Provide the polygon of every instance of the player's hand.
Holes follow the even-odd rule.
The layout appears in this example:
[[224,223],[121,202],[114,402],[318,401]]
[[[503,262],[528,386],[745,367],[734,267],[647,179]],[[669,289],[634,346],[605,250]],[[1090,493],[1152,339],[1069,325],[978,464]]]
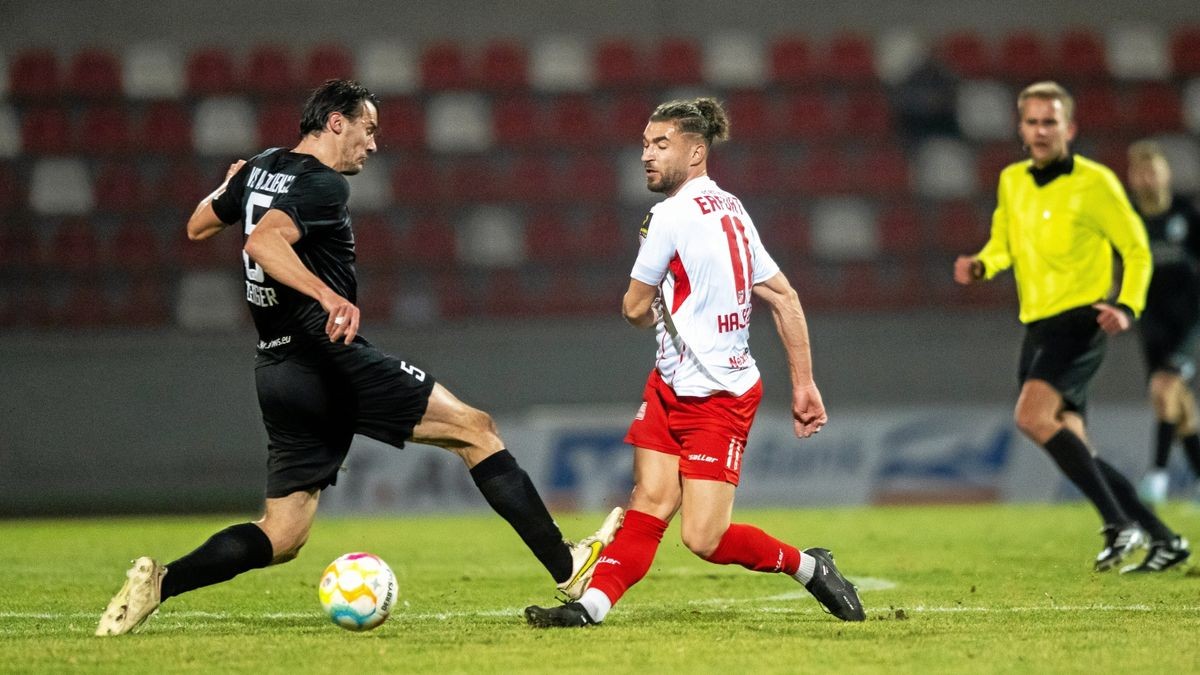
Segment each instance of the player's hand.
[[976,256],[960,256],[955,260],[953,277],[955,282],[961,285],[968,285],[979,281],[982,277],[982,263],[979,262]]
[[1107,303],[1096,303],[1091,306],[1098,311],[1097,322],[1107,335],[1115,335],[1129,329],[1132,325],[1132,321],[1126,312],[1120,308]]
[[794,422],[795,435],[799,438],[807,438],[820,431],[829,420],[819,391],[814,382],[809,384],[794,387],[792,411]]
[[326,332],[332,342],[342,341],[346,345],[351,344],[357,334],[360,323],[360,311],[354,304],[332,292],[330,292],[321,298],[321,305],[329,314],[326,326]]

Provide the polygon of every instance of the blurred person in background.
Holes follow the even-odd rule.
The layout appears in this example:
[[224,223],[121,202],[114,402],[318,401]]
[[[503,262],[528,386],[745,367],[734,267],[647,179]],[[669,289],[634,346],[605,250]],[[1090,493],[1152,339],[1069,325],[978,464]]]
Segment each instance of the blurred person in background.
[[[1027,326],[1018,368],[1020,392],[1014,413],[1016,425],[1032,441],[1044,448],[1066,477],[1091,501],[1103,519],[1104,546],[1093,563],[1096,572],[1115,568],[1149,537],[1149,552],[1142,564],[1126,566],[1121,572],[1151,572],[1172,568],[1190,557],[1189,543],[1166,526],[1138,497],[1131,482],[1090,447],[1085,422],[1088,387],[1104,356],[1107,336],[1127,331],[1143,308],[1152,270],[1151,254],[1144,225],[1131,206],[1117,177],[1105,166],[1069,151],[1076,132],[1073,98],[1056,82],[1038,82],[1024,89],[1018,97],[1019,133],[1030,158],[1010,165],[1001,172],[990,240],[977,255],[961,256],[954,263],[954,280],[963,285],[989,280],[1011,266],[1017,283],[1021,322]],[[1113,248],[1124,260],[1119,294],[1114,303],[1106,301],[1113,284]]]
[[151,557],[138,558],[101,618],[95,635],[122,635],[136,628],[168,598],[231,579],[243,572],[293,560],[307,540],[322,490],[334,484],[356,432],[401,449],[408,440],[443,448],[461,457],[483,497],[515,530],[567,596],[579,597],[602,549],[619,525],[621,510],[615,508],[598,533],[574,545],[565,541],[528,475],[505,447],[490,416],[463,403],[416,364],[386,354],[359,335],[354,239],[348,207],[349,184],[344,176],[358,174],[376,147],[378,99],[363,86],[350,80],[330,80],[312,92],[299,121],[300,141],[294,149],[273,148],[230,167],[225,183],[198,204],[186,227],[190,239],[205,240],[241,221],[245,238],[243,258],[247,300],[259,337],[255,366],[257,393],[269,440],[265,512],[261,520],[234,525],[215,534],[194,551],[164,566]]
[[1134,207],[1145,223],[1153,255],[1153,274],[1139,327],[1149,380],[1149,395],[1156,419],[1153,441],[1152,466],[1141,482],[1139,492],[1143,499],[1156,506],[1166,502],[1169,486],[1167,468],[1170,450],[1177,439],[1181,442],[1194,472],[1200,475],[1200,419],[1195,398],[1189,384],[1195,373],[1194,353],[1200,333],[1200,214],[1189,200],[1172,192],[1170,166],[1160,146],[1152,141],[1141,141],[1130,145],[1127,181]]
[[736,564],[755,571],[784,574],[801,583],[831,613],[845,621],[862,621],[865,615],[855,588],[839,572],[828,549],[812,548],[802,551],[751,525],[730,522],[747,438],[762,395],[761,376],[749,351],[748,336],[752,297],[769,306],[786,352],[792,383],[792,412],[796,437],[807,438],[826,425],[827,415],[813,375],[806,320],[797,295],[762,244],[754,224],[738,198],[720,188],[706,173],[711,146],[729,136],[729,122],[722,106],[710,97],[664,103],[654,110],[644,131],[642,160],[649,190],[666,196],[646,216],[641,229],[642,243],[623,302],[623,314],[634,327],[654,330],[659,353],[643,392],[643,400],[624,441],[634,446],[634,488],[622,526],[597,565],[591,583],[580,600],[552,608],[526,607],[526,622],[537,627],[578,627],[601,623],[615,603],[647,573],[670,520],[680,513],[683,545],[702,559],[717,564]]

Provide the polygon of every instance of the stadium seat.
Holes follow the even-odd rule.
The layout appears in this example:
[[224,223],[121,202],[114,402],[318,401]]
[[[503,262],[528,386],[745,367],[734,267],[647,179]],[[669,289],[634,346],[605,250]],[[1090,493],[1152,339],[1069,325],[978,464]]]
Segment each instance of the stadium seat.
[[726,108],[732,121],[733,135],[739,142],[773,141],[777,126],[776,114],[766,93],[760,89],[740,89],[730,93],[726,100]]
[[257,115],[257,136],[259,145],[265,147],[293,147],[299,139],[299,128],[300,106],[296,104],[274,100],[268,100],[260,104]]
[[482,312],[485,316],[496,318],[519,318],[531,316],[537,308],[537,303],[532,297],[518,270],[508,269],[500,269],[489,272],[484,285]]
[[528,76],[530,85],[536,90],[553,92],[568,91],[586,91],[594,85],[594,75],[591,51],[584,42],[574,37],[566,36],[549,36],[538,38],[533,44],[528,63]]
[[68,218],[60,223],[52,232],[47,246],[44,250],[44,263],[54,269],[71,272],[92,271],[99,265],[101,258],[99,239],[93,224],[82,218]]
[[86,166],[81,160],[70,158],[44,158],[34,162],[30,180],[29,195],[30,205],[35,213],[46,215],[80,215],[90,212],[94,206],[92,187]]
[[653,77],[660,85],[669,87],[699,84],[702,80],[703,72],[701,51],[697,43],[689,38],[677,37],[666,37],[653,46],[651,60]]
[[232,59],[228,52],[221,48],[208,48],[195,51],[189,56],[185,69],[186,92],[195,96],[206,96],[228,94],[238,89],[240,84]]
[[1017,31],[1005,35],[999,45],[996,74],[1000,77],[1011,82],[1020,83],[1022,87],[1031,82],[1048,79],[1053,73],[1045,44],[1041,37],[1032,31]]
[[77,329],[95,329],[112,322],[112,315],[107,296],[103,288],[94,284],[85,282],[74,285],[67,291],[67,295],[62,304],[54,308],[52,323],[55,327]]
[[394,164],[391,175],[392,181],[392,195],[397,202],[404,205],[421,205],[433,203],[441,190],[437,168],[429,158],[421,155],[408,155],[398,159]]
[[851,90],[847,96],[843,112],[839,115],[837,123],[843,135],[880,140],[890,139],[894,131],[890,103],[884,91],[875,87],[864,87]]
[[607,115],[602,116],[600,132],[603,139],[610,143],[622,146],[626,144],[637,144],[657,102],[645,94],[625,92],[615,95],[609,107]]
[[974,196],[977,190],[975,159],[969,146],[956,139],[945,137],[936,137],[924,141],[918,146],[913,163],[916,190],[920,195],[936,199],[956,199]]
[[735,170],[725,170],[717,176],[719,184],[739,196],[745,198],[781,196],[785,192],[784,175],[791,175],[780,154],[765,146],[760,150],[750,152]]
[[978,251],[988,239],[990,232],[990,221],[975,202],[964,200],[951,200],[941,203],[934,211],[933,219],[934,227],[934,242],[944,252],[950,255],[962,254],[967,255]]
[[922,217],[916,206],[908,202],[904,202],[885,209],[879,216],[879,239],[882,253],[887,257],[903,257],[910,258],[920,256],[927,252],[922,231]]
[[850,169],[851,157],[845,150],[824,144],[819,144],[812,147],[799,162],[787,184],[804,194],[818,196],[846,194],[857,184],[857,178]]
[[243,81],[248,93],[267,97],[290,93],[297,88],[295,69],[291,61],[291,57],[284,47],[270,44],[255,46],[248,54],[244,74]]
[[1172,70],[1176,77],[1191,77],[1200,76],[1200,24],[1192,24],[1184,26],[1176,27],[1172,33],[1169,45]]
[[64,91],[67,95],[90,99],[113,98],[121,96],[123,92],[120,63],[114,54],[100,49],[86,49],[75,54],[69,63]]
[[525,260],[523,222],[515,210],[509,207],[486,205],[467,209],[456,225],[457,245],[456,251],[459,261],[470,266],[488,268],[518,268]]
[[598,43],[595,48],[594,59],[595,84],[600,88],[619,89],[649,85],[649,77],[642,65],[640,50],[632,41],[623,39],[607,39]]
[[138,150],[132,143],[131,128],[128,111],[124,104],[96,104],[85,109],[81,118],[77,138],[76,146],[88,154],[100,155],[129,153]]
[[816,75],[818,69],[809,40],[802,36],[787,36],[775,40],[769,47],[769,68],[771,81],[779,85],[792,86],[810,83]]
[[142,114],[137,138],[140,150],[163,154],[179,154],[191,152],[192,147],[192,131],[190,113],[182,104],[172,101],[155,101],[146,107]]
[[104,251],[106,263],[117,269],[127,271],[143,271],[166,268],[161,244],[154,228],[141,218],[129,218],[120,223]]
[[249,102],[241,97],[222,97],[203,99],[195,106],[193,133],[193,144],[197,152],[205,155],[239,157],[245,157],[249,154],[257,151],[258,143],[255,133],[255,125],[254,111]]
[[980,35],[973,31],[959,31],[943,37],[937,44],[937,56],[950,72],[964,78],[984,78],[992,76],[995,70],[989,48]]
[[1095,84],[1077,87],[1072,93],[1076,104],[1075,117],[1082,134],[1108,134],[1116,131],[1121,127],[1120,102],[1114,87],[1108,81]]
[[924,40],[915,30],[905,27],[892,27],[885,31],[875,39],[875,67],[880,79],[891,86],[899,86],[926,61],[928,48]]
[[1124,126],[1130,131],[1137,134],[1175,132],[1183,129],[1182,101],[1177,87],[1171,84],[1161,83],[1142,83],[1134,86],[1128,99],[1128,105],[1124,119]]
[[492,109],[492,119],[494,135],[500,146],[517,148],[526,147],[532,144],[546,142],[546,131],[541,123],[542,106],[532,97],[518,94],[497,98]]
[[182,265],[187,270],[211,270],[234,271],[243,264],[242,251],[244,243],[244,234],[236,231],[225,231],[207,240],[199,241],[192,241],[188,238],[185,227],[186,215],[178,225],[173,225],[174,236],[172,243],[171,261]]
[[867,193],[882,197],[891,197],[907,193],[911,188],[908,162],[903,152],[898,146],[889,144],[873,148],[861,153],[853,165],[857,167],[855,187],[863,189]]
[[994,195],[1001,171],[1010,164],[1025,159],[1019,141],[1014,138],[1010,141],[999,140],[984,144],[978,148],[976,162],[978,183],[981,187],[981,192],[988,195],[994,202]]
[[560,196],[560,176],[550,157],[543,153],[526,152],[515,157],[508,169],[503,175],[498,177],[503,186],[503,191],[507,198],[518,202],[533,203],[543,203],[555,200]]
[[783,107],[781,131],[786,139],[803,141],[824,140],[833,133],[835,126],[834,104],[827,92],[818,88],[811,88],[788,94],[783,103]]
[[[10,164],[0,161],[0,214],[7,216],[14,213],[19,209],[24,207],[26,203],[25,187],[21,176]],[[0,220],[7,220],[7,218],[0,217]],[[4,227],[1,222],[0,227]]]
[[792,204],[755,217],[760,236],[767,249],[780,265],[786,266],[788,261],[800,259],[809,255],[812,251],[811,226],[807,212]]
[[1061,73],[1064,78],[1073,82],[1098,80],[1108,76],[1108,66],[1104,39],[1098,34],[1085,30],[1072,30],[1063,33],[1059,36],[1056,56],[1053,65],[1056,73]]
[[563,210],[559,209],[539,210],[528,219],[525,230],[525,247],[531,262],[542,264],[573,261],[582,258],[587,252],[583,240],[565,220]]
[[[381,102],[378,110],[379,124],[378,142],[381,151],[391,152],[397,150],[424,150],[426,143],[426,122],[424,108],[411,97],[395,96]],[[296,117],[297,130],[299,118]]]
[[[300,75],[300,85],[306,90],[312,89],[330,79],[352,79],[357,75],[353,57],[348,51],[338,44],[322,44],[314,47],[306,54]],[[370,89],[375,93],[375,84],[371,82]]]
[[72,135],[69,117],[62,107],[39,106],[26,107],[22,118],[21,127],[22,146],[25,153],[35,155],[62,154],[72,150]]
[[356,76],[362,82],[369,82],[371,90],[390,99],[390,95],[402,94],[406,95],[414,93],[420,87],[420,75],[415,50],[406,42],[380,40],[366,44],[358,54]]
[[634,248],[638,239],[637,229],[641,220],[636,218],[624,223],[608,203],[598,205],[593,209],[589,209],[583,213],[579,231],[583,252],[592,260],[610,260],[627,261],[631,264],[632,259],[627,256]]
[[740,32],[721,32],[705,40],[702,67],[704,80],[713,85],[724,88],[760,88],[767,81],[768,67],[766,60],[765,46],[760,39],[751,34]]
[[602,152],[576,153],[568,157],[566,166],[562,173],[562,185],[566,198],[578,203],[596,202],[603,203],[614,203],[617,198],[617,174],[614,168],[611,154]]
[[10,271],[25,272],[40,264],[43,257],[41,236],[32,223],[21,221],[15,222],[7,221],[0,224],[0,267]]
[[474,79],[468,64],[467,58],[459,44],[447,40],[427,45],[422,52],[420,59],[421,82],[424,89],[430,91],[461,90],[469,88]]
[[811,242],[814,255],[827,260],[868,260],[880,255],[880,236],[874,209],[867,201],[857,198],[835,198],[818,200],[813,207],[811,217],[812,221]]
[[426,107],[426,137],[429,147],[436,152],[482,152],[490,149],[494,141],[489,102],[479,93],[447,92],[431,96]]
[[399,250],[402,255],[415,266],[443,270],[453,267],[456,256],[457,244],[454,227],[442,217],[431,213],[422,213],[417,215],[400,236]]
[[1126,80],[1140,80],[1144,79],[1161,80],[1169,77],[1171,66],[1165,36],[1158,28],[1147,25],[1119,26],[1112,29],[1108,37],[1108,49],[1107,54],[1109,70],[1116,78]]
[[[247,314],[243,308],[245,292],[243,282],[222,270],[198,269],[188,271],[179,277],[173,306],[175,322],[183,329],[209,334],[214,331],[233,331],[246,320]],[[201,245],[211,242],[200,242]]]
[[21,127],[16,111],[12,106],[0,101],[0,159],[13,158],[22,153]]
[[502,192],[499,188],[498,173],[486,156],[469,156],[454,159],[449,162],[444,178],[440,181],[442,186],[441,197],[448,202],[470,202],[481,203],[493,201],[502,197]]
[[961,83],[957,89],[956,102],[956,116],[959,127],[966,138],[975,141],[986,141],[1014,137],[1017,127],[1017,117],[1015,111],[1016,92],[1010,90],[1008,86],[996,80],[969,80]]
[[389,324],[394,320],[398,283],[395,275],[389,269],[372,269],[359,275],[357,305],[361,312],[361,321],[372,328]]
[[566,94],[550,100],[544,127],[545,133],[543,141],[557,147],[576,148],[594,147],[602,141],[598,131],[601,126],[598,98],[582,94]]
[[871,39],[864,35],[846,32],[835,35],[828,44],[820,66],[822,76],[831,81],[858,84],[867,83],[876,80],[874,50]]
[[356,255],[358,261],[361,265],[369,267],[378,265],[383,266],[393,265],[398,258],[397,238],[390,225],[385,218],[379,215],[356,216],[353,223]]
[[1200,78],[1194,78],[1186,83],[1183,90],[1182,99],[1183,114],[1185,123],[1189,131],[1194,134],[1200,134]]
[[349,178],[350,188],[349,207],[352,213],[359,214],[366,212],[380,212],[391,208],[394,203],[392,196],[388,166],[389,162],[386,158],[376,157],[368,161],[369,169]]
[[58,97],[61,93],[61,85],[58,60],[54,52],[48,49],[30,49],[17,53],[11,60],[9,70],[9,92],[14,99],[38,99],[42,100]]
[[171,162],[161,174],[152,180],[151,198],[154,202],[153,206],[162,209],[173,209],[185,214],[190,214],[204,196],[215,190],[219,183],[210,181],[212,177],[205,175],[191,159],[181,158]]
[[110,213],[127,213],[146,209],[148,205],[142,179],[135,163],[126,161],[105,163],[98,171],[95,182],[95,192],[96,206],[100,211]]
[[125,95],[133,99],[173,99],[181,97],[185,91],[185,82],[183,61],[180,52],[174,48],[153,43],[144,43],[129,46],[122,54],[122,71],[121,76]]
[[508,92],[525,89],[529,82],[528,54],[522,44],[511,40],[494,40],[485,45],[481,54],[479,70],[479,87]]
[[110,321],[122,326],[140,328],[158,327],[169,323],[171,311],[169,287],[166,282],[155,274],[138,274],[128,281],[110,304],[109,313]]

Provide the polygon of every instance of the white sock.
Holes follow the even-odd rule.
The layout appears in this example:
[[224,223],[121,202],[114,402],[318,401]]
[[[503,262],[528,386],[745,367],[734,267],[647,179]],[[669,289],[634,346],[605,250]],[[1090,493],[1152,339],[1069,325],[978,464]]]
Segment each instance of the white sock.
[[805,554],[802,551],[800,564],[798,570],[793,576],[796,580],[805,585],[812,579],[815,572],[816,559],[813,556]]
[[585,591],[579,602],[585,609],[594,622],[601,623],[612,607],[612,601],[601,590],[590,588]]

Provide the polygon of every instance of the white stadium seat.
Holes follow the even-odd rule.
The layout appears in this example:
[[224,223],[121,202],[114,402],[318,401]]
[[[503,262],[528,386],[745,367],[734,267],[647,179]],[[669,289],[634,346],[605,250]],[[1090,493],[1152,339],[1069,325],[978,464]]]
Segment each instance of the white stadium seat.
[[1192,135],[1185,134],[1174,134],[1157,138],[1171,168],[1172,185],[1175,190],[1185,195],[1194,195],[1197,187],[1200,183],[1200,146]]
[[977,190],[976,172],[972,151],[968,145],[958,140],[944,137],[930,139],[923,142],[917,151],[914,163],[914,169],[917,191],[922,196],[937,199],[956,199],[973,197]]
[[204,100],[197,104],[194,116],[193,145],[198,152],[205,155],[240,156],[257,151],[258,142],[256,136],[256,119],[253,108],[246,100],[235,97],[225,97]]
[[767,78],[767,66],[765,54],[765,46],[761,39],[745,33],[719,33],[705,40],[703,47],[703,70],[705,81],[716,86],[731,88],[746,88],[763,86]]
[[875,66],[881,80],[890,85],[899,85],[928,58],[928,46],[918,33],[909,28],[896,28],[883,32],[875,42]]
[[426,138],[431,149],[437,152],[470,152],[487,150],[493,145],[493,139],[490,107],[483,96],[471,93],[452,92],[436,95],[429,100],[426,112]]
[[386,160],[378,156],[368,159],[366,170],[352,176],[346,176],[351,186],[349,205],[353,213],[359,210],[376,211],[385,209],[391,204],[392,196],[389,177],[391,172]]
[[532,45],[529,62],[529,84],[536,90],[555,92],[581,92],[589,89],[595,84],[590,46],[584,41],[574,36],[561,35],[541,38]]
[[223,271],[193,271],[184,274],[180,280],[178,293],[175,304],[175,320],[180,327],[199,332],[236,329],[242,321],[244,300],[244,294],[240,280]]
[[457,230],[457,251],[460,262],[483,267],[515,267],[526,261],[523,225],[515,212],[510,208],[494,206],[480,206],[469,212]]
[[1107,43],[1108,47],[1107,54],[1109,70],[1116,78],[1131,80],[1160,80],[1169,77],[1171,68],[1166,37],[1162,31],[1150,26],[1127,26],[1114,28],[1108,35]]
[[152,99],[177,98],[183,95],[185,88],[183,57],[179,51],[165,45],[144,43],[131,46],[124,50],[123,59],[123,85],[126,95],[134,99]]
[[1015,94],[1000,82],[989,80],[969,80],[961,83],[958,88],[956,100],[956,115],[960,128],[966,137],[972,140],[982,141],[999,140],[1013,138],[1016,132]]
[[420,84],[420,74],[415,50],[403,43],[389,41],[368,43],[357,55],[356,69],[358,79],[374,92],[380,95],[412,93],[418,89]]
[[876,213],[867,201],[856,198],[836,198],[819,201],[812,210],[811,219],[812,228],[810,238],[813,253],[819,257],[830,260],[862,260],[874,258],[880,254],[880,239]]
[[34,164],[30,180],[29,197],[30,205],[35,212],[44,215],[84,215],[94,208],[94,198],[91,181],[86,166],[82,160],[71,158],[47,158],[39,160]]

